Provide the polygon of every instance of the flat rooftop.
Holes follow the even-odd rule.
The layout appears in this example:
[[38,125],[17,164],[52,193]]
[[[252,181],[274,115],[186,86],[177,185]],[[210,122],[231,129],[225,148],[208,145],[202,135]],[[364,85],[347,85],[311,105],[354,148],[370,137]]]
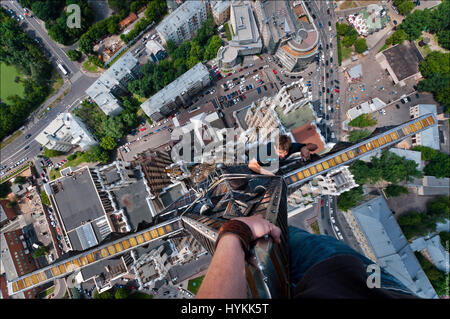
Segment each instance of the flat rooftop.
[[95,219],[104,216],[104,211],[92,179],[88,168],[83,168],[73,173],[74,177],[70,176],[59,178],[50,184],[59,188],[56,192],[52,189],[54,198],[64,225],[67,231],[72,230],[80,226],[82,222]]
[[275,110],[284,127],[289,131],[299,127],[316,121],[313,111],[308,105],[300,107],[285,114],[284,114],[282,109],[280,107],[276,107]]
[[418,51],[415,46],[406,41],[402,44],[397,45],[382,52],[386,58],[389,64],[397,77],[399,81],[401,81],[419,72],[418,64],[422,59]]

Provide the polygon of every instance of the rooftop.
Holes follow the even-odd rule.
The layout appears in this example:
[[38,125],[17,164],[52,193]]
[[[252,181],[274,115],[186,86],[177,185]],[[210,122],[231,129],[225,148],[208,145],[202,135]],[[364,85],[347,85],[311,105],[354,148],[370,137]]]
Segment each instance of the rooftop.
[[233,21],[232,19],[233,26],[235,29],[235,36],[233,37],[233,41],[238,41],[244,43],[256,42],[259,37],[259,33],[257,29],[256,23],[253,16],[252,8],[250,3],[245,1],[234,1],[231,6]]
[[175,100],[179,96],[190,89],[194,86],[199,82],[201,82],[204,84],[209,83],[210,79],[209,72],[205,65],[200,62],[193,67],[175,80],[159,91],[143,103],[142,102],[141,107],[148,116],[150,116],[154,113],[159,112],[162,107]]
[[[437,125],[436,125],[420,133],[420,145],[430,147],[436,150],[440,150],[439,129]],[[430,113],[437,115],[437,109],[436,105],[432,104],[419,104],[418,107],[419,112],[418,116],[421,116]]]
[[408,288],[422,298],[436,298],[437,296],[434,290],[420,265],[387,204],[382,196],[378,196],[352,209],[352,213],[357,221],[376,257],[380,266],[384,268],[398,279]]
[[176,32],[177,29],[188,21],[192,16],[197,14],[200,11],[205,9],[205,3],[202,1],[186,1],[176,9],[159,24],[156,28],[157,32],[166,35]]
[[276,113],[277,111],[278,116],[281,121],[283,125],[288,131],[316,121],[316,118],[313,111],[310,107],[306,106],[302,106],[289,112],[288,114],[284,114],[282,109],[278,108],[280,107],[275,108]]
[[349,75],[351,79],[356,79],[354,80],[361,78],[363,74],[362,68],[362,64],[359,64],[353,67],[349,70],[348,71],[348,75]]
[[325,149],[325,145],[316,127],[310,123],[309,123],[294,129],[291,132],[296,142],[306,144],[308,143],[312,143],[318,146],[317,150],[311,153],[319,153]]
[[382,52],[386,58],[389,64],[397,77],[399,81],[401,81],[419,72],[418,65],[422,59],[419,52],[413,44],[410,44],[407,40],[403,44],[399,44]]

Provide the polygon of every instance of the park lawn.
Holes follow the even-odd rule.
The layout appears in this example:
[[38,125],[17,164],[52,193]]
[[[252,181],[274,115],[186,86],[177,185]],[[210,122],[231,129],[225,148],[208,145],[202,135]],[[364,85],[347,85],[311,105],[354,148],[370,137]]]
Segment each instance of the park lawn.
[[87,61],[83,63],[83,67],[88,71],[92,73],[94,73],[98,72],[98,67],[90,62],[91,61],[85,60]]
[[204,276],[201,276],[194,279],[190,280],[189,279],[188,286],[188,290],[194,294],[194,295],[197,294],[197,293],[204,278]]
[[319,225],[318,226],[318,222],[317,220],[311,224],[311,228],[314,234],[320,234]]
[[349,48],[345,47],[342,43],[342,39],[341,41],[342,55],[342,61],[343,61],[350,58],[351,56],[352,51],[353,53],[353,46],[347,47]]
[[17,95],[23,98],[24,94],[24,88],[22,84],[14,82],[15,76],[19,76],[22,80],[23,78],[14,66],[9,66],[4,63],[0,63],[0,96],[1,100],[7,103],[7,96]]
[[61,177],[61,175],[60,171],[68,167],[73,166],[75,167],[83,163],[87,163],[86,162],[81,154],[80,156],[79,156],[72,160],[69,160],[57,170],[54,168],[51,170],[49,176],[50,180],[53,180],[57,178]]

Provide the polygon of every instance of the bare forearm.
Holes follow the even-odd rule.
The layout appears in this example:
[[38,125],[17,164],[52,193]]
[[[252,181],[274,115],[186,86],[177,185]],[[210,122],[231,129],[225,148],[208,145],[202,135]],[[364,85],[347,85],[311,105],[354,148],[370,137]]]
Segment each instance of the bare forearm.
[[275,175],[273,173],[267,170],[262,167],[256,162],[252,162],[248,167],[254,172],[259,173],[257,174],[262,174],[271,176]]
[[232,234],[226,234],[220,240],[207,273],[195,298],[247,298],[247,285],[245,275],[245,256],[239,238]]

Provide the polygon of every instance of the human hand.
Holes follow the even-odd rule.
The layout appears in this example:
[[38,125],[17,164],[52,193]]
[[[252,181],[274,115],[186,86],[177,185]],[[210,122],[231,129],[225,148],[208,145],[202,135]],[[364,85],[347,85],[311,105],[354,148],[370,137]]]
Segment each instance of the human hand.
[[310,151],[307,146],[305,146],[301,148],[301,154],[303,158],[303,159],[308,160],[310,157]]
[[273,238],[276,243],[280,243],[280,238],[281,232],[280,228],[279,228],[267,220],[263,218],[263,215],[259,214],[248,217],[239,217],[234,219],[243,222],[248,225],[252,232],[253,240],[263,237],[268,234]]

